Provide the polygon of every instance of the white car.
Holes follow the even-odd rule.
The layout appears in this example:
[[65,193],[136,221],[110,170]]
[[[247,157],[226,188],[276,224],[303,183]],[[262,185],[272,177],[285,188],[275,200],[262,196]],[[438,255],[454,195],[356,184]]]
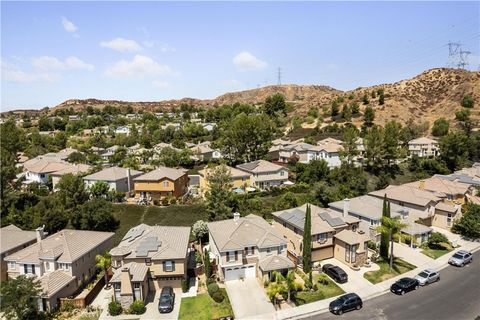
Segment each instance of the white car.
[[419,284],[423,286],[440,280],[440,276],[439,272],[436,271],[431,269],[426,269],[418,274],[414,279],[418,280]]
[[473,261],[473,257],[472,253],[469,252],[464,250],[459,250],[461,251],[456,252],[448,261],[449,264],[457,266],[462,267],[467,264],[472,262]]

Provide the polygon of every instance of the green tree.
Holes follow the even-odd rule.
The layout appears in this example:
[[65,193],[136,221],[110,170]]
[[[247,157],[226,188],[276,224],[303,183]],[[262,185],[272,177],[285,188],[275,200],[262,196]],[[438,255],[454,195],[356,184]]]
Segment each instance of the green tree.
[[340,156],[342,160],[349,166],[353,165],[354,160],[359,154],[357,145],[358,135],[358,131],[354,126],[349,126],[344,130],[343,137],[342,149],[340,152]]
[[332,118],[338,116],[339,112],[338,102],[335,100],[334,100],[331,105],[331,110],[330,114]]
[[380,170],[383,166],[383,162],[385,157],[384,140],[384,133],[381,127],[375,126],[368,130],[364,138],[365,153],[365,157],[367,166],[370,170]]
[[461,102],[461,106],[467,108],[473,108],[474,106],[474,99],[472,95],[468,94],[467,94],[463,96]]
[[399,158],[400,148],[400,144],[399,137],[401,129],[401,124],[395,121],[389,121],[385,127],[383,144],[384,142],[384,149],[385,159],[388,165],[393,161]]
[[309,273],[311,270],[311,251],[312,247],[311,226],[311,209],[310,205],[307,205],[306,209],[304,226],[303,235],[303,239],[302,243],[303,247],[302,249],[303,269],[305,273]]
[[466,109],[462,109],[462,110],[456,112],[455,115],[456,119],[459,123],[466,135],[469,136],[471,132],[473,125],[473,123],[469,116],[471,115],[470,110]]
[[390,240],[390,260],[389,264],[390,268],[390,272],[392,272],[394,256],[394,238],[401,235],[401,230],[408,225],[402,221],[399,217],[391,218],[382,216],[381,221],[381,225],[376,229],[380,232],[389,234]]
[[110,267],[112,263],[112,259],[110,254],[107,252],[106,251],[104,255],[97,254],[95,258],[96,262],[96,266],[101,269],[104,273],[104,277],[105,285],[106,287],[108,283],[108,270]]
[[379,89],[379,98],[378,102],[379,100],[379,105],[384,105],[384,99],[385,99],[384,95],[384,91],[383,89]]
[[35,319],[39,316],[37,306],[38,306],[37,299],[41,292],[41,288],[40,281],[36,278],[28,277],[24,275],[21,275],[13,279],[9,279],[8,281],[2,282],[0,289],[2,299],[1,304],[1,311],[3,312],[3,316],[8,320],[24,320]]
[[277,114],[278,113],[285,115],[286,115],[286,106],[285,97],[281,94],[277,93],[267,97],[264,104],[264,110],[267,115],[271,117]]
[[206,194],[207,210],[209,214],[209,221],[223,220],[230,217],[232,209],[229,205],[233,196],[232,190],[233,186],[231,174],[229,168],[225,165],[220,165],[211,170],[211,171],[207,176],[206,181],[209,189]]
[[309,108],[307,115],[313,118],[318,118],[319,114],[319,110],[317,106],[313,106]]
[[71,221],[72,225],[77,229],[83,230],[106,231],[113,231],[119,226],[119,221],[113,216],[112,211],[112,207],[111,203],[103,199],[92,199],[79,207],[73,215]]
[[449,121],[442,117],[436,120],[435,121],[432,128],[432,135],[438,137],[444,136],[448,134],[449,130]]
[[438,232],[432,232],[429,237],[428,242],[428,246],[436,248],[441,247],[442,242],[443,243],[448,244],[449,242],[448,238],[442,233]]
[[[389,238],[389,233],[387,232],[382,232],[381,234],[380,249],[380,256],[387,260],[388,257],[388,251],[390,239]],[[386,193],[384,196],[383,204],[382,217],[391,217],[390,208],[390,203],[387,198]],[[382,219],[382,223],[383,225],[383,221]]]
[[444,161],[450,171],[453,171],[460,168],[465,165],[469,155],[469,150],[468,137],[462,132],[454,132],[448,134],[441,139],[439,144],[440,154],[440,159]]
[[458,233],[465,237],[473,239],[480,239],[480,205],[473,204],[469,204],[464,208],[465,210],[463,216],[459,220],[455,220],[452,230],[453,232]]
[[207,279],[211,279],[210,278],[212,274],[212,271],[210,259],[210,253],[209,249],[205,249],[204,259],[204,263],[205,275]]
[[303,182],[314,185],[314,183],[326,178],[330,170],[327,162],[323,159],[318,160],[311,160],[308,164],[304,164],[297,162],[296,166],[297,176],[297,182]]
[[58,190],[58,195],[63,205],[67,209],[73,209],[80,205],[84,204],[88,200],[89,196],[87,191],[83,180],[81,176],[77,175],[69,174],[64,174],[60,179],[56,186]]
[[199,220],[195,222],[192,228],[192,235],[199,241],[200,247],[201,249],[202,247],[202,238],[204,238],[208,233],[208,227],[206,222],[202,220]]
[[89,187],[88,191],[89,191],[92,197],[97,198],[102,198],[106,199],[109,194],[110,188],[108,183],[104,181],[97,181]]
[[345,104],[343,107],[342,114],[342,118],[346,120],[346,121],[350,121],[352,117],[352,114],[351,109],[349,105]]
[[359,114],[360,111],[358,103],[354,102],[352,102],[351,105],[351,109],[352,115],[356,115]]
[[69,213],[64,207],[62,203],[57,194],[53,194],[42,198],[39,202],[33,209],[33,216],[30,218],[33,218],[31,228],[42,225],[46,226],[45,227],[45,231],[52,234],[65,228],[68,224],[70,217]]
[[368,95],[369,94],[365,93],[362,98],[362,102],[364,105],[368,105],[369,103]]
[[364,126],[367,127],[372,127],[374,122],[375,116],[375,112],[371,106],[367,106],[365,109],[364,114]]
[[73,163],[85,163],[86,161],[86,157],[83,153],[79,152],[73,152],[68,156],[67,161]]

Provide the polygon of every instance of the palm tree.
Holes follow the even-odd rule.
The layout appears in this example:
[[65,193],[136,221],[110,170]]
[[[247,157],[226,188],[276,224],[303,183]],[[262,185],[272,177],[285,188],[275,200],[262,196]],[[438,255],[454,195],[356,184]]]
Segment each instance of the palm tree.
[[97,263],[96,264],[97,267],[102,269],[104,271],[105,283],[105,288],[107,288],[108,280],[107,270],[110,268],[111,264],[112,261],[111,256],[108,252],[104,252],[106,253],[102,256],[103,255],[96,255],[96,257],[95,259]]
[[403,221],[401,221],[399,217],[393,218],[388,217],[384,215],[381,219],[381,224],[378,228],[377,226],[377,231],[382,233],[389,234],[390,236],[390,262],[389,264],[390,268],[390,272],[392,271],[393,263],[393,241],[395,236],[400,236],[401,232],[401,230],[407,226]]
[[285,278],[286,283],[288,292],[288,301],[290,301],[291,297],[291,293],[294,289],[295,291],[295,273],[293,270],[289,270],[291,271],[288,271],[287,275]]

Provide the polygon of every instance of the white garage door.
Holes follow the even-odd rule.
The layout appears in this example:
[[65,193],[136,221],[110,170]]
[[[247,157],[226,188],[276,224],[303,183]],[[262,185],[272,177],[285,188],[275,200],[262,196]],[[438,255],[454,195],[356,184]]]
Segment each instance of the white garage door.
[[255,268],[256,270],[254,263],[253,265],[249,265],[234,267],[225,268],[225,281],[236,280],[242,278],[254,278],[256,275]]

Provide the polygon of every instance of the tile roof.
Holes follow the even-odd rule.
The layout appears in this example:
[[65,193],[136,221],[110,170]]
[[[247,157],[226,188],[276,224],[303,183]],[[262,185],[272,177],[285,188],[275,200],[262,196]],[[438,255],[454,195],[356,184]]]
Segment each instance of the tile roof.
[[405,184],[403,185],[413,187],[418,189],[432,191],[430,192],[435,192],[446,195],[455,195],[453,196],[461,195],[465,195],[469,190],[469,186],[463,183],[452,181],[446,179],[442,179],[438,177],[432,177],[427,179],[426,179]]
[[23,164],[24,170],[35,173],[49,173],[65,169],[71,166],[71,164],[60,159],[56,157],[50,157],[41,156],[28,160]]
[[278,255],[272,255],[270,256],[265,258],[259,261],[259,268],[263,271],[269,271],[285,269],[290,269],[295,267],[294,263],[288,258],[286,256]]
[[370,238],[365,234],[360,234],[348,229],[345,229],[335,234],[334,237],[346,243],[351,245],[364,243],[370,240]]
[[439,202],[435,207],[436,209],[444,211],[453,213],[457,212],[458,208],[457,206],[443,202]]
[[[127,178],[127,168],[113,167],[111,167],[100,171],[84,177],[83,179],[85,180],[106,181],[117,181],[121,179]],[[142,174],[143,174],[143,172],[131,169],[130,170],[130,175],[132,179]]]
[[[250,177],[250,173],[228,166],[226,166],[227,168],[230,172],[232,179],[245,177]],[[198,172],[199,174],[200,175],[205,178],[211,171],[215,169],[216,168],[204,168]]]
[[262,218],[255,215],[251,214],[247,216],[239,218],[238,221],[230,219],[208,223],[208,228],[214,242],[219,250],[223,252],[230,250],[242,250],[248,246],[255,246],[262,248],[286,244],[286,240],[282,236],[275,228]]
[[409,141],[408,143],[409,145],[414,144],[437,144],[439,143],[435,140],[425,137],[419,137],[421,138],[414,139]]
[[[349,209],[349,213],[360,216],[375,220],[380,220],[382,215],[383,207],[383,199],[367,195],[363,195],[365,196],[361,196],[349,199],[349,203],[348,205]],[[404,208],[394,203],[390,203],[391,209],[391,216],[393,217],[400,216]],[[333,202],[328,204],[328,206],[343,213],[344,204],[344,200]]]
[[263,160],[258,160],[251,162],[237,165],[236,167],[241,170],[253,173],[271,172],[275,172],[280,170],[283,169],[288,170],[288,169],[282,166]]
[[183,169],[176,169],[161,166],[154,170],[134,178],[134,181],[158,181],[165,178],[169,179],[173,181],[174,181],[186,174],[187,170]]
[[35,231],[25,231],[13,225],[9,225],[0,229],[0,253],[5,253],[17,247],[32,241],[36,239],[36,235]]
[[413,222],[409,222],[407,227],[403,228],[401,231],[407,234],[412,235],[419,235],[424,233],[428,233],[432,231],[433,231],[433,229],[427,226]]
[[82,174],[87,172],[92,168],[90,165],[84,164],[73,164],[75,165],[70,165],[70,166],[55,172],[51,173],[52,176],[61,176],[67,174]]
[[181,259],[186,257],[190,233],[190,227],[158,226],[150,226],[145,224],[141,224],[129,230],[117,247],[111,249],[110,253],[114,256],[123,256],[127,259],[139,257],[143,258],[148,257],[152,259]]
[[427,206],[431,202],[437,202],[441,200],[438,196],[435,196],[432,192],[415,188],[410,186],[404,185],[397,186],[389,186],[384,189],[371,192],[368,194],[378,197],[383,198],[386,193],[389,199],[401,202],[415,204],[421,206]]
[[129,271],[131,278],[131,282],[140,282],[144,281],[149,271],[149,268],[144,264],[134,262],[130,262],[125,264],[121,267],[116,270],[115,271],[113,276],[110,281],[110,282],[117,283],[121,282],[121,274],[123,269],[127,268]]
[[57,261],[62,262],[71,263],[101,244],[114,236],[114,233],[110,232],[105,232],[81,230],[64,229],[43,239],[40,243],[35,243],[28,247],[12,254],[12,255],[6,257],[5,260],[12,261],[19,263],[25,262],[38,263],[42,257],[45,258],[58,258]]
[[57,270],[52,272],[44,274],[43,276],[39,278],[40,283],[43,297],[49,297],[53,295],[62,289],[70,283],[76,280],[76,277],[71,276],[68,274],[60,270]]

